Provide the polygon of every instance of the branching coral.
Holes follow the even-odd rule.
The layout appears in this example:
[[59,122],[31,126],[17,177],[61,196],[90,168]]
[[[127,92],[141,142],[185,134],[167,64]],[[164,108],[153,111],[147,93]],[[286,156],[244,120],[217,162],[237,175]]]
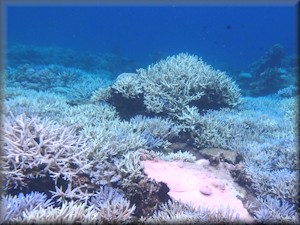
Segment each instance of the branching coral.
[[[108,88],[111,96],[106,100],[116,106],[121,116],[127,117],[131,115],[152,113],[157,114],[175,114],[179,113],[186,107],[190,105],[197,106],[200,110],[209,108],[232,107],[240,103],[240,96],[239,89],[233,81],[223,72],[213,69],[199,58],[188,54],[181,53],[175,56],[168,57],[168,58],[148,67],[147,69],[139,69],[136,74],[123,74],[112,87]],[[132,106],[135,113],[122,105],[122,99],[124,104]],[[94,96],[92,100],[96,100]]]
[[84,155],[87,150],[86,141],[81,137],[75,134],[74,130],[69,128],[56,125],[51,121],[45,119],[41,120],[35,117],[31,118],[27,117],[23,114],[16,116],[11,114],[5,118],[3,129],[3,134],[4,142],[3,147],[4,151],[3,160],[3,172],[6,178],[6,188],[25,186],[29,178],[45,177],[48,173],[56,180],[61,176],[65,179],[71,181],[73,176],[77,174],[84,173],[92,166]]
[[155,117],[151,118],[142,116],[137,116],[130,119],[130,123],[132,124],[133,129],[140,133],[141,137],[145,140],[146,140],[146,143],[144,147],[148,149],[165,149],[171,144],[170,141],[178,136],[181,129],[180,126],[173,122],[169,119],[164,119],[160,117]]
[[89,156],[95,160],[103,161],[105,158],[115,156],[121,153],[125,153],[132,150],[136,150],[142,147],[146,144],[146,140],[141,136],[139,132],[135,131],[135,130],[129,122],[125,121],[120,121],[119,119],[110,120],[104,121],[96,126],[91,126],[87,127],[85,131],[83,131],[88,137],[93,138],[93,147],[89,151]]
[[117,166],[121,172],[122,172],[129,175],[130,176],[126,179],[130,179],[133,180],[138,178],[144,176],[143,172],[142,171],[143,167],[140,162],[140,156],[141,152],[139,151],[132,152],[134,151],[132,151],[125,154],[122,159],[121,159],[117,162]]
[[79,104],[85,102],[87,102],[92,95],[95,90],[102,87],[106,87],[112,83],[113,82],[102,78],[102,76],[100,77],[96,77],[96,75],[90,74],[83,74],[85,75],[80,77],[79,76],[78,81],[73,81],[69,83],[66,87],[63,87],[53,88],[53,91],[57,93],[61,93],[67,96],[68,99],[70,100],[69,103],[74,105]]
[[189,104],[198,106],[200,109],[208,107],[205,104],[211,105],[212,107],[229,106],[234,106],[239,103],[239,98],[240,96],[238,88],[225,73],[213,69],[196,56],[181,53],[175,56],[169,57],[152,66],[149,66],[146,70],[142,69],[138,70],[142,80],[146,80],[144,88],[145,90],[145,104],[148,110],[158,113],[163,111],[172,112],[177,112]]
[[299,224],[299,216],[295,208],[295,205],[291,204],[288,201],[267,195],[268,196],[262,197],[258,197],[257,200],[256,206],[254,205],[249,205],[251,209],[251,207],[257,209],[254,209],[254,215],[258,223],[279,223],[284,224],[282,223],[295,224]]
[[47,117],[51,118],[53,120],[57,121],[61,120],[67,116],[63,114],[68,112],[69,107],[66,103],[66,97],[59,95],[55,95],[47,91],[43,92],[40,92],[29,89],[29,90],[24,89],[12,88],[6,88],[7,101],[5,101],[5,109],[6,113],[11,112],[14,114],[20,114],[24,113],[28,116]]
[[[298,204],[299,185],[296,174],[299,163],[296,150],[299,140],[294,137],[298,128],[295,92],[295,88],[283,90],[271,98],[243,98],[245,104],[241,104],[240,90],[232,80],[224,73],[213,69],[199,58],[188,54],[180,54],[168,58],[135,73],[122,73],[110,87],[104,88],[106,81],[79,70],[57,66],[23,66],[6,70],[10,76],[5,105],[5,120],[3,126],[3,173],[5,177],[5,190],[9,193],[14,193],[26,186],[26,191],[44,190],[45,194],[36,194],[2,197],[2,203],[6,208],[6,217],[2,217],[2,221],[11,222],[36,223],[40,221],[58,223],[124,223],[133,221],[135,217],[146,216],[142,221],[147,223],[160,222],[168,223],[181,222],[197,223],[210,221],[219,222],[230,222],[238,216],[229,209],[196,208],[190,205],[167,201],[171,190],[165,183],[158,183],[146,176],[140,160],[158,160],[160,158],[172,161],[179,160],[175,165],[177,169],[188,163],[183,161],[194,161],[195,157],[188,150],[200,150],[205,147],[222,147],[242,154],[245,161],[238,165],[229,165],[248,179],[247,186],[258,196],[255,216],[258,221],[289,221],[294,222],[295,211],[293,206]],[[277,70],[263,70],[261,74],[268,76]],[[94,93],[90,101],[86,101],[97,86],[101,88]],[[46,186],[40,180],[51,183],[51,187]],[[21,84],[27,86],[27,90],[19,88]],[[48,90],[42,93],[34,90]],[[203,197],[203,192],[196,192]],[[195,176],[188,181],[194,181]]]
[[31,211],[25,211],[22,216],[23,217],[13,221],[15,222],[27,224],[32,223],[41,223],[41,222],[49,224],[68,224],[81,223],[85,224],[87,223],[91,224],[99,223],[98,217],[98,213],[94,206],[89,206],[85,203],[79,203],[74,201],[68,202],[64,201],[61,207],[55,207],[51,206],[46,208],[38,207]]
[[153,214],[150,218],[144,219],[144,224],[153,224],[151,223],[160,224],[193,224],[209,222],[219,223],[230,222],[239,222],[239,216],[233,212],[229,207],[225,208],[220,208],[214,209],[203,207],[199,207],[197,208],[191,204],[186,204],[179,202],[170,200],[166,203],[161,205],[160,209]]
[[44,209],[52,205],[51,201],[48,199],[47,201],[47,197],[45,194],[37,192],[32,192],[29,194],[23,195],[25,194],[21,193],[17,196],[7,195],[6,196],[2,195],[1,202],[1,223],[7,223],[22,217],[23,212],[27,211],[28,213],[38,207]]
[[142,88],[139,83],[140,81],[138,75],[134,73],[124,73],[120,75],[119,75],[116,81],[112,86],[112,87],[116,92],[117,93],[121,93],[124,97],[128,99],[131,98],[137,98],[138,96],[139,95],[143,93],[143,92]]
[[85,126],[81,133],[88,138],[93,140],[93,148],[90,149],[89,153],[90,157],[96,160],[101,161],[109,157],[118,155],[120,153],[125,153],[129,151],[135,151],[141,148],[150,149],[165,149],[170,145],[170,141],[174,138],[177,137],[180,130],[179,126],[171,122],[171,120],[158,117],[152,118],[138,116],[128,121],[122,121],[116,117],[104,120],[92,126]]
[[181,151],[181,150],[174,153],[175,152],[173,152],[166,155],[160,154],[158,154],[158,157],[163,160],[172,161],[177,160],[182,161],[180,160],[185,161],[187,161],[192,162],[196,160],[196,157],[194,155],[187,151]]
[[70,201],[62,200],[60,207],[55,207],[50,200],[47,200],[46,195],[37,192],[25,195],[21,194],[17,196],[2,196],[2,207],[4,210],[5,214],[2,214],[1,222],[10,223],[15,223],[15,222],[28,224],[29,223],[45,223],[54,224],[77,223],[119,223],[130,222],[133,213],[135,209],[134,205],[131,206],[129,201],[125,198],[123,193],[119,190],[106,187],[100,189],[100,191],[92,195],[91,202],[85,201],[87,202]]
[[135,209],[135,205],[130,206],[130,201],[125,198],[123,193],[115,189],[107,187],[100,189],[100,192],[96,193],[94,198],[93,196],[91,202],[96,208],[98,212],[98,220],[102,222],[103,223],[113,223],[113,224],[117,223],[117,224],[126,222],[130,222],[131,219]]

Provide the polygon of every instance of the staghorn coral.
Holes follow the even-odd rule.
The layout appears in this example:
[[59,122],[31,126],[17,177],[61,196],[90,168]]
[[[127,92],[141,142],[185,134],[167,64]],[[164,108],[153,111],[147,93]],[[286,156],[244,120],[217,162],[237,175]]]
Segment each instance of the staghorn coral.
[[5,102],[5,114],[12,112],[15,114],[21,114],[23,113],[29,116],[45,117],[50,118],[60,124],[68,126],[73,126],[80,130],[80,133],[87,138],[94,138],[93,134],[89,134],[90,127],[100,126],[103,122],[116,119],[118,115],[115,108],[104,103],[96,104],[86,103],[72,106],[68,103],[68,99],[64,96],[60,94],[55,94],[49,91],[41,92],[17,88],[7,87],[6,90],[6,94],[8,98]]
[[181,202],[169,200],[167,203],[162,204],[158,210],[149,218],[142,218],[142,223],[147,224],[192,224],[196,224],[200,223],[211,222],[219,224],[219,223],[223,224],[226,223],[239,222],[239,216],[232,211],[229,207],[225,208],[216,208],[216,209],[204,207],[198,207],[198,208],[191,204],[185,204]]
[[95,207],[98,212],[98,220],[102,223],[109,224],[113,223],[114,224],[126,223],[130,222],[135,209],[135,205],[131,206],[130,201],[125,198],[123,193],[120,190],[114,189],[110,187],[103,187],[105,188],[101,188],[99,192],[97,192],[91,200],[91,204]]
[[7,87],[6,92],[7,99],[4,105],[6,115],[10,112],[14,114],[24,114],[28,116],[45,117],[50,118],[55,121],[60,121],[65,118],[70,106],[66,104],[67,99],[64,96],[51,93],[47,91],[43,92],[39,92],[31,89],[23,89],[19,88]]
[[89,152],[89,158],[101,161],[106,158],[118,155],[120,153],[124,154],[129,151],[136,150],[142,147],[146,144],[146,140],[141,136],[139,132],[136,132],[130,123],[126,121],[121,121],[117,118],[113,120],[107,120],[97,126],[92,127],[88,127],[89,130],[83,131],[84,133],[89,135],[93,140],[93,145]]
[[[56,218],[63,208],[74,207],[73,203],[76,199],[75,210],[78,204],[88,209],[91,198],[95,198],[103,190],[103,186],[118,187],[124,192],[123,201],[113,201],[110,197],[109,203],[101,205],[99,210],[90,214],[90,218],[85,220],[81,218],[77,220],[89,223],[93,221],[104,222],[99,218],[109,218],[109,212],[117,212],[128,209],[134,204],[136,208],[131,215],[150,217],[158,207],[158,202],[165,203],[168,190],[163,184],[149,180],[143,172],[140,162],[141,158],[164,159],[180,159],[175,164],[179,167],[185,164],[182,159],[193,159],[192,155],[178,150],[201,150],[202,147],[221,146],[235,152],[242,153],[245,161],[236,166],[229,165],[236,168],[241,166],[243,175],[250,180],[247,184],[250,190],[260,197],[272,196],[277,201],[262,200],[259,204],[276,205],[289,213],[291,205],[297,204],[298,183],[296,174],[299,163],[296,148],[298,144],[297,131],[297,97],[285,98],[276,95],[271,98],[244,98],[244,103],[239,105],[234,109],[206,110],[210,107],[220,109],[213,103],[217,94],[212,96],[213,102],[202,107],[209,97],[201,92],[198,99],[192,94],[194,86],[181,90],[174,86],[178,93],[188,93],[187,97],[177,97],[168,102],[166,97],[174,97],[175,91],[167,87],[170,77],[161,78],[159,72],[164,70],[153,65],[147,69],[131,74],[122,74],[111,87],[104,89],[101,82],[99,91],[95,91],[92,102],[85,101],[98,84],[92,85],[83,90],[84,82],[74,87],[72,82],[63,87],[53,87],[50,92],[38,92],[13,86],[7,88],[6,105],[6,115],[10,117],[10,110],[15,115],[21,113],[31,129],[31,134],[35,130],[30,121],[35,119],[37,124],[47,124],[34,116],[50,118],[62,125],[72,126],[67,129],[66,133],[72,133],[75,141],[81,134],[86,147],[79,158],[90,164],[84,171],[78,171],[78,162],[67,164],[62,175],[57,172],[61,168],[54,165],[47,168],[42,160],[39,168],[35,165],[34,170],[51,168],[51,176],[43,174],[41,178],[21,176],[28,173],[32,168],[20,169],[20,177],[27,189],[31,192],[33,182],[37,183],[45,177],[52,182],[54,188],[47,186],[46,192],[52,194],[51,204],[56,202],[55,206],[48,207],[51,215]],[[140,79],[142,72],[148,78],[153,75],[152,83],[158,82],[158,86],[165,92],[159,100],[163,105],[163,111],[158,113],[147,110],[146,101],[156,109],[158,95],[146,100],[145,92],[146,79]],[[51,128],[45,127],[47,135],[62,133],[63,127],[51,121]],[[175,219],[191,219],[192,213],[172,214]],[[128,121],[122,119],[125,108],[135,113],[130,115],[143,114],[133,117],[127,117]],[[32,162],[16,156],[14,163],[28,165]],[[262,215],[272,215],[274,209],[263,210],[261,206]],[[203,209],[203,218],[211,213],[209,209]],[[82,80],[80,75],[78,81],[92,81],[91,77]],[[20,191],[10,187],[8,193]],[[146,155],[147,150],[156,150],[150,155]],[[76,218],[69,210],[63,210],[68,214]],[[36,207],[36,214],[30,215],[40,217]],[[116,101],[121,101],[120,105],[115,105]],[[23,214],[29,217],[30,211]],[[161,63],[161,67],[170,65]],[[121,119],[117,111],[121,110]],[[158,222],[164,219],[156,217]],[[97,99],[103,100],[99,105]],[[191,143],[199,148],[191,147]],[[67,154],[68,160],[73,158]],[[42,214],[46,211],[40,208]],[[167,155],[164,153],[174,150]],[[170,75],[168,69],[165,74]],[[121,203],[125,207],[118,207]],[[105,215],[100,216],[99,211]],[[107,102],[114,103],[110,106]],[[136,110],[136,104],[140,110]],[[181,145],[180,141],[187,145]],[[57,214],[51,214],[51,210]]]
[[[182,53],[175,56],[168,57],[168,58],[148,67],[147,69],[141,69],[137,70],[136,74],[122,74],[115,84],[108,88],[109,96],[106,100],[116,107],[121,117],[127,118],[137,114],[152,114],[175,115],[179,113],[187,106],[195,106],[201,110],[209,108],[234,107],[240,103],[240,95],[238,87],[235,84],[225,73],[213,69],[197,57],[187,54]],[[91,98],[95,101],[97,98],[95,95]],[[98,95],[102,101],[102,95]]]
[[1,223],[8,223],[21,217],[22,217],[24,211],[31,211],[38,207],[45,209],[53,204],[49,199],[47,201],[47,196],[43,193],[36,192],[32,192],[29,194],[24,195],[23,193],[19,193],[19,194],[14,196],[10,195],[2,195],[1,198]]
[[164,111],[176,113],[189,104],[194,105],[201,109],[208,107],[234,106],[239,103],[239,98],[240,96],[238,88],[225,73],[213,69],[196,56],[182,53],[175,56],[168,57],[166,60],[163,60],[154,65],[150,66],[146,69],[141,69],[137,71],[138,73],[145,82],[144,89],[145,100],[144,102],[147,107],[147,110],[159,113]]
[[186,132],[188,132],[196,129],[197,122],[198,124],[200,120],[200,114],[198,108],[194,106],[190,107],[191,106],[186,106],[180,113],[176,115],[174,119],[179,123],[182,130]]
[[242,103],[238,108],[234,109],[209,110],[201,115],[196,108],[191,108],[187,107],[183,113],[178,115],[176,119],[184,131],[193,142],[194,145],[201,149],[209,147],[222,148],[237,151],[244,151],[245,146],[251,142],[261,143],[268,139],[278,139],[287,138],[295,136],[298,127],[297,118],[297,102],[296,98],[285,99],[277,98],[244,98]]
[[76,81],[72,80],[65,86],[67,87],[55,87],[51,89],[53,92],[57,93],[62,94],[68,98],[69,99],[68,104],[73,105],[81,104],[87,102],[88,102],[94,91],[102,87],[106,87],[112,83],[112,81],[104,79],[105,75],[106,74],[101,74],[101,77],[98,77],[99,75],[84,73],[84,74],[79,77],[78,77]]
[[[257,195],[262,196],[268,195],[273,196],[277,198],[284,199],[294,204],[299,202],[299,185],[297,173],[298,172],[287,169],[276,170],[272,171],[267,171],[269,170],[264,171],[261,169],[262,165],[255,165],[254,163],[249,165],[246,164],[245,167],[246,172],[250,177],[252,181],[251,187]],[[270,161],[274,161],[271,158]]]
[[[107,79],[107,74],[102,71],[101,76],[97,74],[88,73],[84,71],[74,68],[70,67],[65,67],[58,65],[47,65],[31,66],[27,64],[14,68],[6,68],[7,77],[7,81],[8,97],[12,95],[16,95],[15,93],[11,93],[10,89],[16,90],[21,87],[28,90],[45,91],[67,97],[69,104],[74,105],[79,104],[84,102],[88,102],[93,92],[97,89],[102,87],[106,87],[110,84],[112,84],[112,81]],[[24,93],[19,93],[22,95]]]
[[102,87],[98,89],[93,92],[91,97],[91,101],[92,103],[100,101],[106,101],[111,97],[110,93],[110,89],[108,88],[104,88]]
[[93,191],[89,190],[87,184],[79,184],[79,186],[73,187],[75,186],[71,184],[73,183],[69,183],[68,185],[67,183],[67,188],[63,188],[63,184],[62,186],[58,187],[58,183],[55,187],[55,191],[49,191],[52,195],[51,200],[52,200],[58,205],[64,204],[62,203],[65,201],[75,201],[87,203],[90,198],[93,194]]
[[22,224],[37,223],[43,222],[47,224],[69,224],[80,223],[85,224],[89,223],[90,224],[94,224],[99,223],[98,217],[99,213],[94,206],[89,206],[85,203],[81,203],[74,201],[69,202],[65,201],[61,207],[55,207],[51,206],[46,208],[38,207],[33,210],[24,212],[21,218],[12,221]]
[[178,224],[182,223],[187,224],[194,224],[197,222],[199,222],[199,218],[197,218],[197,214],[195,208],[191,205],[193,204],[185,204],[180,202],[168,200],[169,201],[165,203],[160,205],[159,210],[156,210],[152,216],[148,218],[142,218],[144,223],[147,224],[154,224],[152,223],[159,224],[173,224],[178,223]]
[[143,90],[139,83],[140,81],[138,75],[134,73],[121,73],[117,78],[115,82],[112,86],[112,88],[117,92],[115,93],[119,93],[123,96],[128,99],[136,98],[143,93]]
[[87,103],[89,104],[83,104],[65,108],[66,109],[58,120],[59,123],[69,126],[75,126],[80,129],[80,133],[87,138],[96,138],[93,134],[89,132],[89,128],[96,128],[107,122],[112,121],[118,118],[118,114],[114,108],[105,104],[93,104]]
[[[284,117],[286,120],[293,121],[299,121],[299,96],[297,97],[286,98],[280,101],[278,107],[280,110],[284,112]],[[294,129],[297,130],[299,130],[299,123],[291,123],[294,125]]]
[[173,140],[179,136],[179,133],[181,129],[181,127],[167,118],[166,119],[159,117],[152,117],[154,118],[145,117],[140,115],[134,117],[130,119],[130,122],[135,130],[141,134],[142,138],[146,140],[145,148],[153,150],[154,149],[165,149],[170,146],[171,142],[169,142]]
[[31,118],[27,117],[23,114],[16,116],[9,114],[5,119],[3,126],[3,144],[4,154],[2,159],[3,165],[3,173],[6,179],[5,184],[5,189],[14,188],[21,188],[27,186],[30,179],[35,178],[44,177],[49,174],[55,181],[62,175],[63,179],[71,181],[76,174],[85,173],[91,166],[84,154],[88,148],[84,139],[74,133],[74,129],[59,126],[46,119],[42,120],[36,117]]
[[274,224],[272,223],[289,224],[299,224],[299,216],[296,209],[295,210],[295,205],[292,204],[288,201],[268,195],[263,197],[260,196],[256,198],[256,203],[252,204],[248,204],[249,209],[254,212],[253,213],[255,217],[255,218],[258,223],[267,223]]
[[[196,158],[193,154],[188,151],[184,151],[178,150],[180,151],[168,153],[167,155],[163,154],[157,154],[160,159],[168,161],[174,161],[178,160],[181,161],[185,161],[192,162],[196,160]],[[160,153],[159,151],[158,153]]]
[[140,177],[144,176],[143,171],[142,173],[143,167],[140,162],[140,157],[141,151],[129,151],[131,152],[127,152],[120,160],[118,160],[116,164],[120,172],[124,173],[128,175],[130,175],[125,179],[132,180],[137,179]]
[[164,150],[169,147],[174,138],[178,136],[180,130],[179,126],[171,122],[171,120],[158,117],[150,118],[139,116],[132,118],[129,122],[120,120],[118,117],[113,118],[113,111],[110,111],[108,106],[107,111],[109,112],[106,114],[108,119],[104,119],[96,124],[97,118],[95,115],[94,125],[92,121],[88,122],[92,125],[86,125],[81,132],[86,138],[93,140],[93,146],[89,151],[89,157],[96,160],[102,161],[106,158],[130,151],[135,151],[141,148],[157,150]]

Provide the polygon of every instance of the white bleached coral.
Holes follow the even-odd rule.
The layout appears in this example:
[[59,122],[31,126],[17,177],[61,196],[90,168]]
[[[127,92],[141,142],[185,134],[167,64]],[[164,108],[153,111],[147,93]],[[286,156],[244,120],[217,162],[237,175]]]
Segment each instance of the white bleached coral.
[[84,203],[80,203],[73,201],[69,202],[64,202],[61,207],[53,207],[53,206],[45,208],[40,207],[33,209],[35,210],[27,211],[26,210],[22,217],[13,222],[29,224],[30,223],[41,223],[41,222],[49,224],[65,224],[84,223],[82,224],[90,223],[94,223],[101,222],[98,219],[98,212],[94,206],[88,206]]
[[132,219],[133,214],[136,207],[133,204],[131,207],[130,201],[125,198],[123,193],[120,190],[109,187],[103,187],[105,188],[101,188],[99,192],[94,195],[96,196],[92,198],[91,203],[92,204],[94,205],[98,212],[98,220],[102,223],[110,223],[117,224],[121,223],[128,222]]
[[21,217],[24,211],[31,211],[38,207],[41,208],[46,208],[52,205],[53,203],[48,199],[47,201],[47,196],[43,193],[36,192],[32,192],[29,194],[24,195],[23,193],[19,193],[18,195],[13,196],[9,194],[10,195],[2,195],[1,198],[1,210],[0,223],[7,223],[12,221]]
[[[126,118],[131,115],[142,114],[162,114],[175,115],[179,113],[187,106],[196,106],[199,110],[211,108],[234,107],[240,103],[240,91],[236,84],[223,72],[214,69],[205,63],[199,57],[183,53],[177,55],[168,57],[168,58],[148,67],[147,69],[138,69],[136,73],[122,74],[112,86],[107,88],[105,93],[110,93],[103,96],[104,90],[97,92],[92,97],[93,101],[100,100],[104,100],[116,106],[119,113]],[[105,96],[105,99],[101,98]]]
[[139,83],[140,83],[138,75],[134,73],[124,73],[120,75],[119,75],[116,81],[112,86],[116,91],[118,93],[122,93],[122,95],[126,98],[136,98],[138,95],[143,93],[142,87],[141,87]]
[[180,151],[168,153],[167,155],[162,154],[158,154],[158,157],[162,159],[162,160],[171,161],[177,160],[181,161],[187,161],[192,162],[196,160],[196,157],[194,155],[187,151],[183,151],[179,150]]
[[23,114],[16,116],[10,114],[5,119],[3,126],[3,144],[4,154],[2,159],[3,170],[6,180],[6,188],[26,186],[26,180],[32,178],[45,177],[49,173],[55,180],[61,176],[67,180],[71,180],[74,175],[85,172],[91,167],[90,163],[84,155],[88,147],[85,140],[74,132],[74,129],[57,125],[52,121],[46,119],[42,120],[36,117],[30,118]]
[[234,213],[234,211],[228,207],[211,208],[205,207],[196,207],[192,204],[186,204],[181,202],[169,200],[167,203],[161,205],[160,209],[153,214],[150,218],[144,219],[144,224],[178,224],[176,223],[183,224],[196,224],[208,222],[221,223],[240,222],[238,214]]
[[239,89],[231,79],[223,72],[214,69],[201,60],[202,59],[192,55],[182,53],[175,56],[168,57],[167,59],[161,61],[154,65],[150,66],[146,69],[142,69],[138,70],[141,80],[145,81],[143,88],[144,88],[145,100],[144,102],[148,110],[158,113],[163,111],[174,112],[182,111],[182,108],[195,102],[218,105],[233,106],[237,105],[239,103],[240,99]]

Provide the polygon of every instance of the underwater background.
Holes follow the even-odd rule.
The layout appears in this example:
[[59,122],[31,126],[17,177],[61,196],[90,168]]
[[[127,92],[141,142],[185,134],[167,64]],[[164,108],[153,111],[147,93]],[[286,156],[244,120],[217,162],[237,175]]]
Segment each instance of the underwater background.
[[299,214],[298,103],[299,94],[298,77],[298,54],[297,25],[298,14],[296,5],[264,5],[164,4],[32,5],[5,5],[5,52],[3,77],[5,81],[3,106],[4,116],[2,127],[2,172],[3,193],[1,197],[1,222],[22,223],[49,221],[57,223],[72,222],[95,223],[170,223],[234,222],[299,223]]
[[219,69],[228,68],[232,70],[244,70],[247,66],[258,58],[274,44],[279,43],[283,45],[287,54],[296,54],[296,28],[297,16],[295,7],[286,5],[272,5],[268,6],[252,5],[192,5],[181,4],[177,5],[126,5],[120,6],[112,4],[105,6],[70,6],[66,7],[60,6],[13,6],[7,8],[7,43],[8,47],[19,43],[28,45],[45,46],[58,46],[75,50],[81,52],[101,53],[116,52],[136,61],[138,65],[144,67],[162,58],[182,52],[199,55],[206,61]]

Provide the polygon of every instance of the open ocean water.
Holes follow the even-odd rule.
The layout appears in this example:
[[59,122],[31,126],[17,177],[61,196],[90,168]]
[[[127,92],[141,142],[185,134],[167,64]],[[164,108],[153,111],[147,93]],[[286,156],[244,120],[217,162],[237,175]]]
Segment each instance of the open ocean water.
[[299,69],[298,36],[298,7],[297,3],[281,4],[202,4],[198,3],[122,4],[104,2],[97,4],[3,4],[4,13],[2,19],[4,26],[5,51],[3,78],[5,82],[3,105],[1,176],[3,189],[1,197],[1,223],[38,223],[42,222],[67,223],[135,223],[139,224],[229,222],[299,223],[299,159],[298,155],[299,139],[298,107],[299,89],[298,77]]

